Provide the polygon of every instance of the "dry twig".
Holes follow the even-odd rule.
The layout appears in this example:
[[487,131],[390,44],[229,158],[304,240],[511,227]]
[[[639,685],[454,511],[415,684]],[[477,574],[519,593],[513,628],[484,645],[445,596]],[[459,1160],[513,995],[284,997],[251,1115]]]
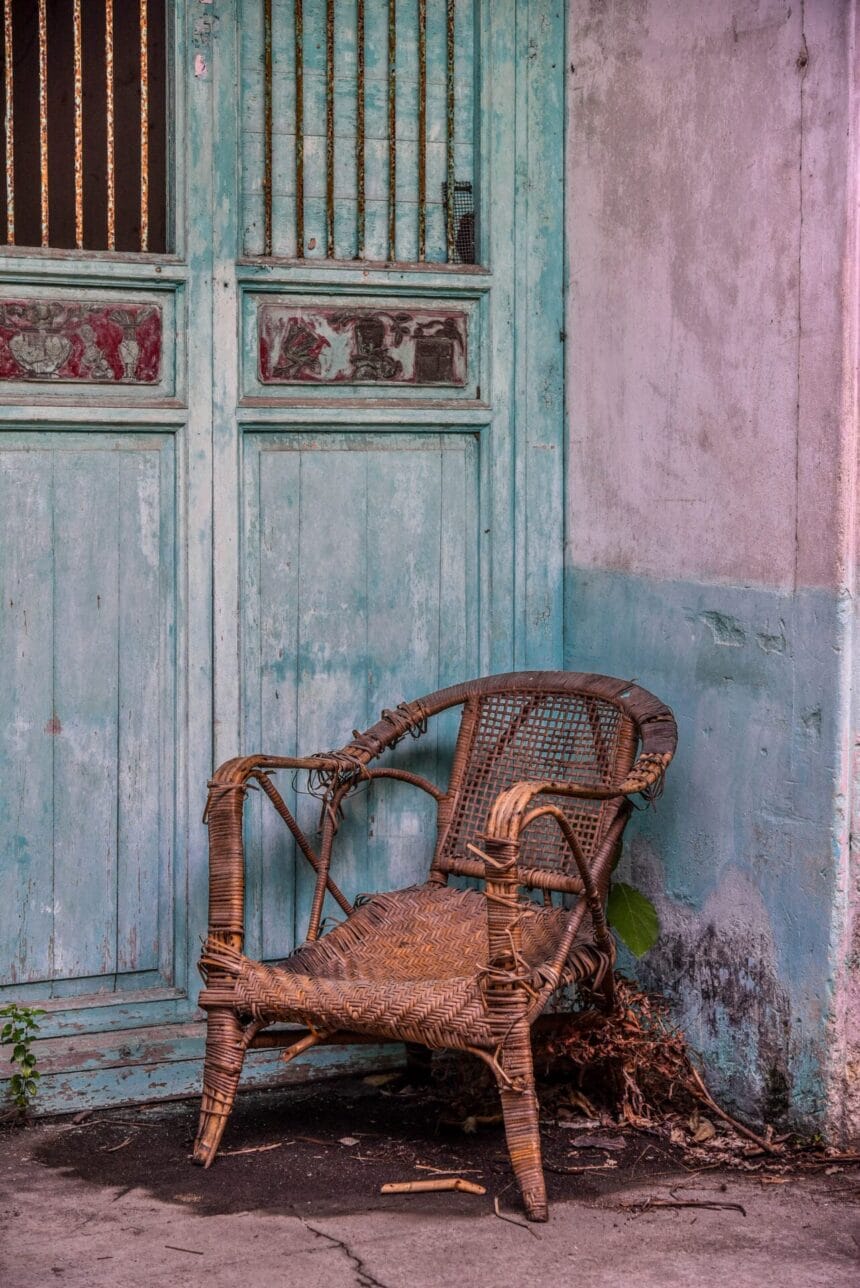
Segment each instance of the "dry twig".
[[458,1191],[478,1195],[486,1194],[486,1188],[476,1183],[457,1176],[415,1181],[386,1183],[381,1186],[380,1193],[385,1194],[409,1194],[416,1193]]
[[708,1200],[663,1200],[651,1198],[640,1202],[618,1204],[621,1209],[641,1214],[654,1209],[664,1209],[697,1208],[719,1210],[734,1210],[739,1212],[746,1218],[745,1208],[740,1204],[726,1201]]

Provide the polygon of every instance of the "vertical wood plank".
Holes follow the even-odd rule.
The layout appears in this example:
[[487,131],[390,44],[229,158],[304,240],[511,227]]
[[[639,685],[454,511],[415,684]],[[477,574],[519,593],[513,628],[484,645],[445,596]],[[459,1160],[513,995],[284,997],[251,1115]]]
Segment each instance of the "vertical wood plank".
[[[440,550],[442,542],[442,447],[439,436],[428,434],[407,446],[401,438],[398,450],[387,450],[381,445],[368,454],[367,653],[369,715],[372,720],[382,708],[420,695],[438,674],[441,625],[440,616]],[[401,886],[423,879],[429,866],[435,807],[427,796],[394,783],[378,783],[369,794],[368,838],[365,878],[370,891]],[[398,759],[421,772],[435,771],[434,743],[404,741],[398,749]]]
[[[259,654],[256,664],[260,679],[262,746],[288,747],[300,755],[305,748],[298,745],[305,733],[297,728],[298,684],[298,637],[301,606],[300,569],[301,452],[265,450],[265,439],[257,456],[260,518],[258,571],[259,601]],[[306,864],[285,826],[266,802],[261,802],[261,932],[262,952],[267,959],[286,954],[296,945],[293,914],[296,866]],[[293,774],[279,774],[278,786],[289,808],[295,813],[296,797]]]
[[[302,444],[299,532],[300,581],[299,585],[297,734],[303,745],[322,750],[347,740],[353,727],[362,727],[368,721],[367,680],[367,481],[370,462],[362,444],[335,435],[322,441],[309,434]],[[364,823],[367,805],[366,792],[353,799],[337,840],[337,881],[347,893],[361,888]],[[296,934],[303,938],[307,926],[313,883],[311,871],[303,864],[296,874]],[[313,835],[319,820],[319,802],[305,795],[297,801],[299,822]],[[333,498],[338,497],[336,522],[332,522]]]
[[118,724],[116,750],[118,779],[117,835],[117,971],[155,970],[159,964],[159,908],[161,887],[169,874],[162,865],[161,817],[168,825],[172,816],[170,802],[161,795],[161,780],[170,767],[161,762],[160,729],[164,684],[160,663],[160,648],[163,623],[160,580],[162,575],[161,490],[159,451],[154,449],[126,451],[119,454],[118,635]]
[[0,960],[10,963],[9,984],[45,979],[50,975],[53,920],[53,729],[52,647],[53,632],[52,465],[49,452],[24,450],[11,442],[0,453],[0,655],[4,679],[0,690]]
[[55,564],[54,685],[57,732],[55,736],[54,897],[55,914],[54,973],[57,977],[98,976],[116,970],[117,827],[118,615],[119,567],[119,455],[108,450],[55,452],[54,534]]
[[520,345],[523,356],[522,421],[524,426],[523,475],[520,480],[524,577],[524,641],[519,651],[526,668],[556,666],[563,650],[563,541],[546,542],[546,532],[564,532],[564,468],[561,460],[564,437],[564,256],[557,252],[564,243],[564,160],[563,139],[565,76],[565,8],[560,2],[532,1],[528,7],[528,57],[520,56],[520,76],[524,84],[526,123],[525,154],[529,157],[528,183],[520,183],[518,225],[525,233],[519,252]]
[[516,362],[515,227],[514,195],[517,187],[516,113],[518,5],[482,6],[483,43],[493,75],[481,78],[482,153],[487,158],[486,171],[492,178],[483,184],[480,196],[480,221],[489,233],[489,262],[495,267],[489,319],[490,354],[493,388],[493,427],[486,460],[487,525],[492,531],[484,584],[488,591],[483,623],[482,670],[503,672],[514,668],[515,585],[514,564],[515,511],[513,498],[517,457],[518,389]]
[[[436,435],[425,430],[414,434],[335,433],[253,434],[247,442],[245,474],[244,655],[248,737],[268,749],[304,753],[342,744],[352,729],[373,721],[382,708],[477,670],[477,632],[477,572],[478,443],[473,435]],[[435,816],[433,803],[401,785],[375,784],[350,798],[336,848],[338,882],[348,891],[381,889],[421,879],[429,866]],[[248,933],[258,938],[267,959],[285,954],[293,944],[291,910],[295,907],[297,936],[303,935],[313,880],[275,813],[249,801],[248,856]],[[394,754],[395,761],[445,781],[457,720],[441,726],[443,764],[436,735],[415,743],[407,738]],[[312,837],[318,824],[319,803],[304,793],[304,774],[296,797],[290,776],[283,775],[280,790]],[[330,521],[332,490],[339,498],[336,524]]]

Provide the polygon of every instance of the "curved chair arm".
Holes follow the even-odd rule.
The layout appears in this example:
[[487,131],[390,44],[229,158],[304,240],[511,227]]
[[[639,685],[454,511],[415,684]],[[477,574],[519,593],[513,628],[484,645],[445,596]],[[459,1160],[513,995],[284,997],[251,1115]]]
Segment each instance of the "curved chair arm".
[[[259,784],[290,831],[317,878],[307,938],[317,938],[326,889],[347,915],[353,907],[329,875],[332,844],[337,828],[338,808],[357,779],[389,778],[407,782],[430,794],[438,803],[444,792],[423,777],[400,769],[367,769],[346,750],[309,757],[279,757],[264,755],[234,758],[221,765],[210,780],[204,820],[209,825],[209,932],[241,949],[244,936],[244,863],[243,818],[244,802],[249,786]],[[331,775],[332,788],[325,803],[321,852],[317,854],[268,775],[279,769],[299,769]]]
[[363,777],[370,779],[387,778],[404,782],[417,787],[434,798],[439,803],[445,796],[445,792],[427,779],[412,772],[394,768],[365,770]]
[[[328,774],[339,787],[351,761],[342,753],[335,752],[305,757],[277,757],[264,754],[232,758],[221,765],[209,781],[207,802],[203,818],[209,829],[209,933],[241,950],[244,938],[244,888],[245,884],[243,826],[244,800],[252,780],[259,783],[289,828],[304,856],[317,873],[318,883],[324,866],[268,776],[268,772],[283,769],[300,769]],[[321,890],[320,905],[327,887],[345,912],[353,907],[329,878],[326,868]],[[336,790],[334,796],[338,803],[345,790]]]
[[601,947],[607,946],[610,939],[605,917],[602,898],[593,873],[586,860],[573,827],[560,809],[553,805],[545,805],[531,810],[522,821],[520,831],[524,831],[533,822],[542,817],[548,816],[554,818],[562,831],[577,867],[583,884],[584,896],[591,914],[596,940]]
[[535,796],[546,794],[599,801],[618,800],[643,792],[653,792],[657,789],[672,758],[672,752],[643,752],[638,758],[620,786],[604,788],[565,781],[541,780],[520,782],[500,793],[494,802],[488,819],[487,834],[517,840]]
[[[500,995],[506,1009],[519,1006],[530,1019],[538,1014],[559,984],[587,907],[591,914],[595,943],[611,962],[614,958],[614,943],[605,918],[603,887],[631,809],[626,790],[608,790],[597,796],[593,789],[548,780],[518,783],[498,795],[491,811],[484,840],[485,852],[472,847],[485,861],[490,969],[490,977],[510,984],[518,974],[521,981],[518,998]],[[522,988],[526,973],[521,956],[520,906],[518,901],[520,840],[524,830],[538,819],[547,816],[554,818],[566,840],[581,879],[584,893],[577,899],[552,958],[543,967],[544,982],[537,991]],[[573,827],[557,804],[532,804],[545,794],[577,796],[589,799],[615,800],[619,803],[591,866],[587,861]],[[638,761],[622,786],[642,781],[641,773],[634,776]],[[499,989],[490,993],[491,1006],[499,1007]],[[531,1005],[526,999],[531,991]]]

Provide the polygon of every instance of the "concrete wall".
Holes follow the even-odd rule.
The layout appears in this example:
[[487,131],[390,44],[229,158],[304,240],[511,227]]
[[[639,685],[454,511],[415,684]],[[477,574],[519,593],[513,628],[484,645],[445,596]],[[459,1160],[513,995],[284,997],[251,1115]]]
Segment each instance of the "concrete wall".
[[852,0],[719,0],[700,6],[677,0],[570,0],[568,45],[568,401],[567,664],[636,678],[671,704],[679,719],[681,748],[658,812],[643,819],[626,861],[633,879],[653,894],[662,914],[664,937],[639,967],[642,977],[675,997],[689,1037],[706,1056],[713,1084],[747,1113],[828,1124],[842,1134],[860,1127],[860,1060],[849,1042],[858,1011],[849,965],[852,877],[849,870],[852,737],[856,460],[856,7]]

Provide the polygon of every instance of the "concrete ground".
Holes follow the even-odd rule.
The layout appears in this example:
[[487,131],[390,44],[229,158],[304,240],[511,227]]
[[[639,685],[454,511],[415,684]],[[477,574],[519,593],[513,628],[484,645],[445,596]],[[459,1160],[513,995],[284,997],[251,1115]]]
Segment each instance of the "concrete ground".
[[[473,1137],[431,1121],[423,1104],[406,1105],[361,1086],[334,1084],[289,1092],[248,1094],[234,1115],[222,1160],[205,1173],[187,1161],[196,1108],[188,1104],[113,1111],[77,1124],[61,1119],[0,1135],[0,1283],[5,1288],[134,1288],[166,1285],[310,1288],[416,1288],[576,1284],[580,1288],[602,1285],[742,1285],[837,1288],[860,1283],[860,1177],[849,1170],[774,1183],[775,1178],[715,1170],[690,1170],[653,1136],[596,1131],[594,1149],[571,1148],[574,1133],[562,1123],[547,1125],[545,1151],[551,1203],[550,1223],[528,1227],[497,1218],[492,1198],[513,1222],[521,1219],[499,1128],[492,1124]],[[417,1178],[459,1172],[487,1186],[486,1196],[455,1193],[386,1198],[378,1195],[381,1181]]]

